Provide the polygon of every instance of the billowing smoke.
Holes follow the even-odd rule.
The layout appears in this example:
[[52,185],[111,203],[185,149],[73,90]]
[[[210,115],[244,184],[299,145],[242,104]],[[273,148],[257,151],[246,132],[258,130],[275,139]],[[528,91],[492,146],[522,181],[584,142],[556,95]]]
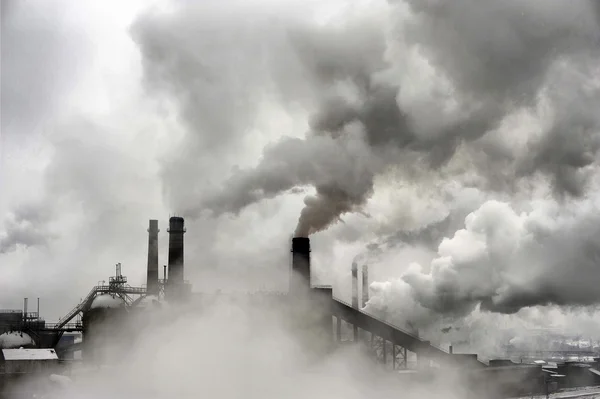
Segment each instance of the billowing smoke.
[[6,222],[6,227],[4,235],[0,237],[0,253],[3,253],[14,250],[19,246],[27,247],[42,246],[46,245],[53,235],[46,230],[45,225],[49,217],[49,211],[38,205],[29,204],[20,206],[14,212]]
[[596,200],[572,201],[567,209],[552,201],[541,201],[529,212],[516,213],[508,204],[494,201],[487,202],[476,211],[467,216],[464,229],[457,231],[453,236],[443,240],[438,249],[438,255],[425,270],[415,263],[403,278],[413,289],[420,304],[441,313],[469,313],[479,304],[483,310],[511,313],[525,307],[540,305],[592,305],[600,302],[600,294],[596,283],[600,277],[598,262],[600,258],[599,223],[599,205]]
[[[269,43],[277,46],[262,48],[261,64],[272,76],[258,78],[269,84],[269,95],[299,105],[311,113],[308,133],[304,139],[283,137],[267,148],[257,166],[235,171],[220,189],[210,185],[199,197],[196,204],[188,204],[188,215],[197,215],[206,209],[214,214],[235,213],[256,202],[311,185],[317,191],[306,199],[295,234],[307,235],[327,228],[346,213],[361,211],[373,193],[376,179],[394,170],[397,177],[409,181],[415,170],[431,168],[448,178],[457,178],[481,189],[512,193],[539,181],[546,182],[558,196],[583,196],[594,168],[598,145],[598,86],[598,21],[591,2],[577,2],[566,7],[561,1],[524,3],[463,0],[449,4],[435,1],[382,4],[367,13],[357,6],[325,26],[284,13],[270,33]],[[144,53],[154,55],[148,58],[149,77],[156,78],[157,66],[169,66],[168,60],[177,56],[156,51],[166,46],[168,38],[157,38],[141,19],[136,36]],[[201,79],[220,73],[221,65],[208,63]],[[247,44],[218,42],[229,51]],[[267,20],[271,14],[255,11],[256,21]],[[227,126],[224,134],[230,134],[241,126]],[[260,74],[252,63],[246,73]],[[256,33],[255,26],[235,29]],[[197,116],[189,117],[190,124],[198,127]],[[448,170],[452,162],[463,165]],[[274,57],[270,51],[277,51],[282,57]],[[247,88],[250,80],[238,88]],[[188,47],[182,53],[190,56]],[[250,43],[256,47],[254,35]]]

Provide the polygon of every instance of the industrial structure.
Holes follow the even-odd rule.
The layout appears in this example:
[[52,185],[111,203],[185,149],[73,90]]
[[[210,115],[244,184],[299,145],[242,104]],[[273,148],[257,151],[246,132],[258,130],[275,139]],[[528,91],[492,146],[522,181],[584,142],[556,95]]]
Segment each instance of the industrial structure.
[[[252,296],[253,300],[273,301],[285,307],[289,326],[307,351],[320,357],[348,343],[360,345],[371,358],[388,370],[414,369],[423,379],[435,370],[461,370],[463,379],[483,390],[495,389],[504,394],[540,392],[547,388],[550,376],[562,373],[571,377],[560,382],[564,386],[600,383],[599,360],[596,353],[590,354],[597,357],[583,367],[567,364],[554,366],[549,362],[521,364],[503,360],[486,363],[479,360],[476,354],[458,354],[436,346],[412,332],[406,331],[363,310],[369,299],[369,265],[362,265],[361,293],[359,297],[359,264],[353,263],[351,268],[352,282],[351,304],[334,296],[332,286],[311,285],[311,245],[308,237],[294,237],[291,242],[291,262],[288,292],[283,295],[257,294]],[[168,266],[164,266],[162,280],[159,276],[158,245],[158,220],[150,220],[148,231],[148,255],[145,287],[131,287],[122,273],[120,262],[116,264],[115,273],[108,283],[93,287],[85,298],[55,324],[46,323],[37,312],[28,313],[26,298],[23,310],[0,311],[0,349],[55,348],[57,355],[64,359],[74,351],[83,351],[83,361],[106,364],[111,362],[110,354],[103,350],[108,341],[119,348],[124,348],[131,344],[132,337],[115,338],[122,324],[153,304],[168,302],[172,307],[192,302],[198,297],[191,295],[191,285],[185,278],[184,239],[186,229],[183,217],[173,216],[169,220]],[[71,332],[83,333],[82,342],[66,342],[62,337]],[[203,306],[210,306],[210,298],[203,297]],[[404,378],[409,374],[399,373],[399,378]]]

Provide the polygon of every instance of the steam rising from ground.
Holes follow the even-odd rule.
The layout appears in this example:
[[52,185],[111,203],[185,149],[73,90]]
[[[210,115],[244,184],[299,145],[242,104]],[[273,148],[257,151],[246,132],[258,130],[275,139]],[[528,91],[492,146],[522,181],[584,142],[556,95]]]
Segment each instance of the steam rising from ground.
[[97,398],[109,396],[116,398],[195,398],[199,396],[226,398],[254,397],[271,398],[329,398],[333,397],[360,398],[370,395],[386,398],[396,397],[401,387],[405,397],[462,398],[460,389],[456,388],[456,396],[449,395],[447,385],[442,395],[442,385],[430,384],[426,387],[400,383],[398,376],[372,366],[355,347],[327,356],[311,357],[310,350],[298,344],[298,337],[287,330],[281,318],[271,305],[251,306],[226,300],[217,301],[200,313],[199,309],[159,311],[150,317],[132,320],[112,338],[107,347],[98,347],[99,353],[106,357],[107,366],[73,374],[74,385],[56,393],[63,398]]

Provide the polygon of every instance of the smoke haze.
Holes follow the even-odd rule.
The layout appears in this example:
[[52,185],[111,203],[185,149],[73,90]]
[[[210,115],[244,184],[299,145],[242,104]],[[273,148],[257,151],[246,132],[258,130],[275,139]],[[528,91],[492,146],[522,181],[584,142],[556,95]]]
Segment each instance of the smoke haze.
[[[144,284],[148,218],[160,219],[160,265],[166,264],[166,229],[169,214],[186,216],[186,277],[198,291],[287,290],[289,235],[312,236],[314,283],[331,283],[340,299],[350,299],[350,264],[356,256],[372,266],[370,311],[444,342],[450,339],[434,321],[442,319],[454,328],[452,340],[467,339],[485,346],[486,337],[475,338],[476,331],[501,321],[518,329],[544,326],[563,316],[565,325],[588,320],[598,307],[598,193],[600,13],[594,1],[411,1],[186,1],[74,2],[60,1],[2,2],[2,136],[0,179],[0,308],[20,308],[23,297],[42,297],[42,314],[51,322],[67,312],[100,280],[106,279],[119,261],[133,286]],[[183,330],[172,337],[174,344],[188,337]]]

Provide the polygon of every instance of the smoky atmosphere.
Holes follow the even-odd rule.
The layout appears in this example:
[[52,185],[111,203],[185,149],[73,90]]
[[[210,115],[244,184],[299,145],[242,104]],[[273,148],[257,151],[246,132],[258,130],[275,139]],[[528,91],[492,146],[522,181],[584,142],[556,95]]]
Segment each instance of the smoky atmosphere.
[[600,3],[594,0],[125,0],[1,0],[0,124],[0,398],[197,398],[321,398],[492,399],[543,396],[600,398]]

